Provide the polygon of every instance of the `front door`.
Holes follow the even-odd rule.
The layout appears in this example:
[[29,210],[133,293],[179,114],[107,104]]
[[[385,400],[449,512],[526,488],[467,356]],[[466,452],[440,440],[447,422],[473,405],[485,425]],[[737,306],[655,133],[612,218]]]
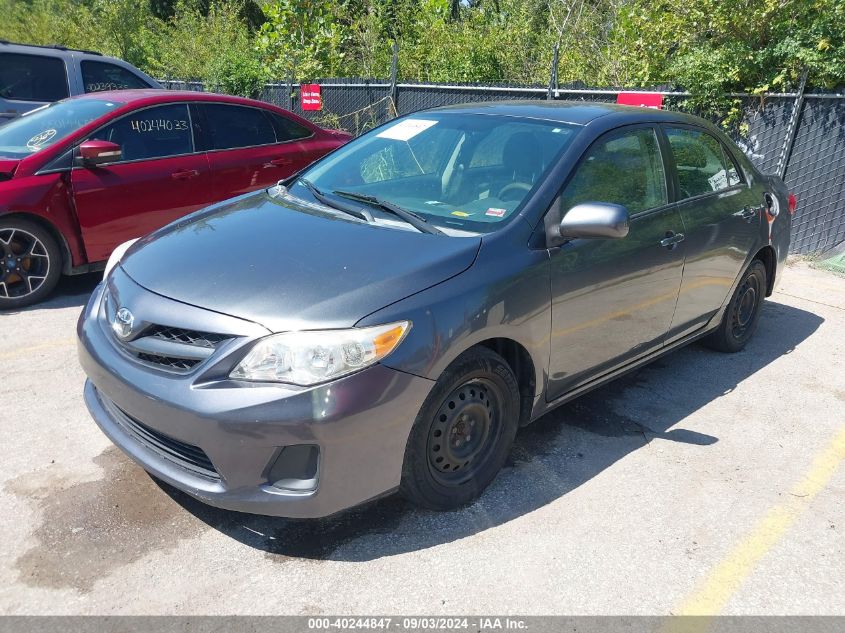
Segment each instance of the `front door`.
[[561,208],[564,212],[580,202],[597,201],[624,205],[630,213],[630,229],[627,237],[619,239],[572,240],[550,252],[552,305],[550,373],[548,399],[555,399],[576,387],[661,347],[671,323],[681,281],[684,257],[683,224],[676,206],[669,203],[666,174],[656,131],[653,127],[636,127],[612,132],[598,139],[587,151],[561,194]]
[[210,171],[206,154],[195,151],[190,117],[186,104],[170,104],[143,109],[125,116],[99,130],[91,138],[110,141],[122,146],[122,159],[116,163],[94,167],[75,167],[72,173],[72,184],[75,203],[88,260],[93,263],[107,259],[115,246],[127,240],[140,237],[176,219],[210,204],[213,200]]
[[733,284],[745,266],[748,255],[759,238],[764,207],[762,193],[748,186],[730,153],[716,137],[701,129],[689,126],[666,126],[664,129],[676,168],[679,208],[685,227],[686,258],[681,288],[669,338],[676,339],[703,327],[727,299]]

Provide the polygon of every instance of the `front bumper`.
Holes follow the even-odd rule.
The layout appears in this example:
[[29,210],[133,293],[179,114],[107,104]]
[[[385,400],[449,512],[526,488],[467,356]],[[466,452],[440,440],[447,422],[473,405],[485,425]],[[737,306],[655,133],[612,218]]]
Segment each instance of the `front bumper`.
[[[101,322],[100,307],[104,290],[103,284],[94,293],[78,324],[80,362],[86,373],[85,400],[91,414],[104,433],[131,458],[150,473],[206,503],[226,509],[276,516],[311,518],[327,516],[395,490],[399,485],[406,442],[415,418],[434,382],[380,365],[376,365],[333,382],[311,388],[279,385],[241,383],[224,378],[210,379],[200,371],[178,377],[134,361],[119,350]],[[312,445],[319,449],[316,489],[303,491],[274,488],[271,476],[278,459],[284,457],[284,447]],[[149,432],[201,450],[211,462],[215,476],[207,476],[173,458],[127,426],[127,418],[142,424]],[[147,300],[175,303],[151,293]],[[174,305],[162,312],[173,314]]]

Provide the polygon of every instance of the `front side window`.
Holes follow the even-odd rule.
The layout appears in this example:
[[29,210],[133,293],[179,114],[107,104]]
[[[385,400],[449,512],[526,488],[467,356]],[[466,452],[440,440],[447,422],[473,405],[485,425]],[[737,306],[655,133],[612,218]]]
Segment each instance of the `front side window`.
[[204,104],[198,107],[205,113],[206,127],[206,132],[209,139],[210,149],[221,150],[249,147],[272,144],[276,142],[276,135],[270,120],[261,109],[234,105],[214,104]]
[[133,161],[174,156],[192,153],[194,149],[190,120],[186,104],[174,104],[148,108],[130,114],[96,132],[91,138],[113,142],[121,146],[122,152],[122,161]]
[[726,154],[722,144],[714,137],[706,132],[685,128],[667,128],[666,132],[676,164],[681,196],[687,198],[719,191],[738,184],[740,180],[737,170],[732,161]]
[[[353,140],[302,174],[322,192],[344,191],[378,197],[414,212],[436,226],[471,232],[489,232],[514,215],[579,131],[577,126],[557,122],[482,114],[428,112],[404,117]],[[308,197],[307,189],[294,183],[294,195]]]
[[111,63],[85,60],[81,62],[81,71],[85,92],[96,92],[110,90],[150,88],[147,82],[127,69]]
[[586,202],[603,202],[623,205],[632,214],[668,204],[665,174],[656,135],[653,129],[644,128],[620,133],[611,133],[592,145],[579,165],[562,194],[562,209],[567,210],[578,204]]
[[51,104],[32,111],[0,127],[0,157],[22,158],[51,146],[82,127],[122,105],[118,102],[89,98],[67,100]]
[[6,53],[0,53],[0,98],[12,100],[51,102],[60,100],[69,96],[69,92],[64,61],[56,57]]

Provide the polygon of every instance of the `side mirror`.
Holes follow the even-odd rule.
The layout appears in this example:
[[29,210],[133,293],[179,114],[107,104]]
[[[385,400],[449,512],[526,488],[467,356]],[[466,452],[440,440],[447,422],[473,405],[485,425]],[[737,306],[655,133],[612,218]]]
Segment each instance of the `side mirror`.
[[572,207],[563,217],[559,229],[561,237],[570,239],[577,238],[595,238],[602,239],[624,238],[629,233],[629,213],[624,206],[609,203],[597,202],[585,202]]
[[79,157],[83,166],[92,166],[116,162],[122,158],[122,150],[120,145],[108,141],[98,140],[88,140],[79,145]]

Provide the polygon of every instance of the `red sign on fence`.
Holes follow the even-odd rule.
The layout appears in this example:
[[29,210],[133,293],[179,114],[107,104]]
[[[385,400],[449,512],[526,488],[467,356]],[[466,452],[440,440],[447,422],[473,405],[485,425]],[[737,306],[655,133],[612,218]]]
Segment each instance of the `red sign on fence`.
[[322,111],[321,89],[319,84],[301,84],[301,106],[303,111]]
[[663,101],[663,95],[659,93],[637,92],[624,92],[618,94],[617,99],[618,104],[628,105],[651,108],[662,109]]

